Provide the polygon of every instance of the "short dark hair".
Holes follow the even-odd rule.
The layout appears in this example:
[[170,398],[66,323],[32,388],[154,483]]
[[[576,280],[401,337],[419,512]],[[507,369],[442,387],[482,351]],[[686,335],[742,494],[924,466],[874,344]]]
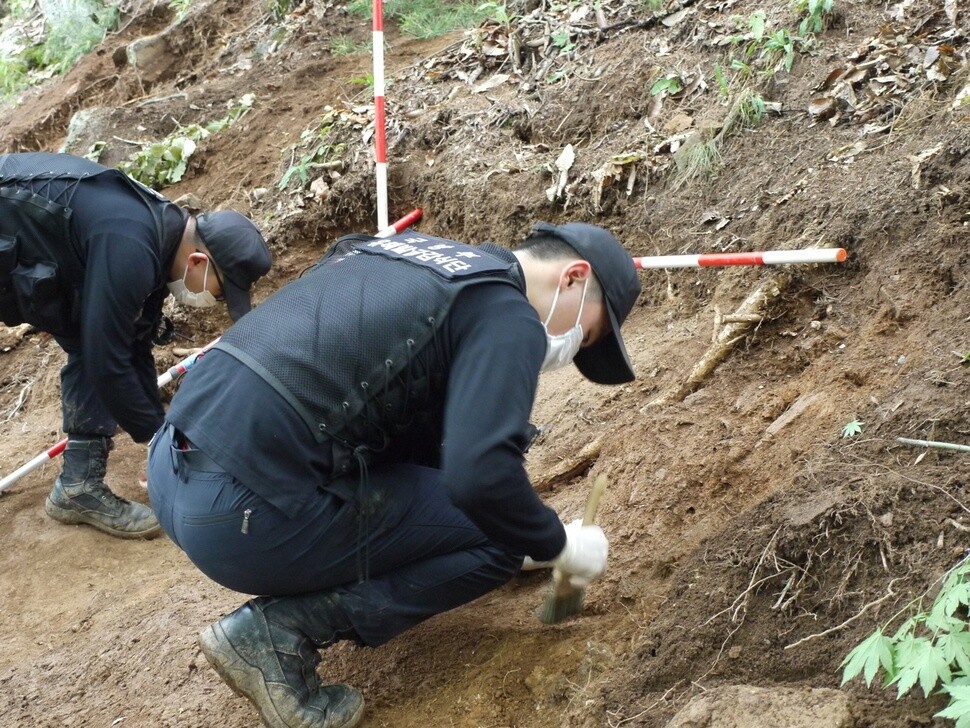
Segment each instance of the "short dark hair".
[[580,257],[576,250],[560,237],[542,234],[532,234],[518,244],[516,250],[528,251],[533,258],[540,260],[554,260],[564,258],[573,259]]
[[[528,253],[533,259],[546,261],[585,259],[578,251],[563,239],[554,235],[540,234],[534,233],[519,243],[516,249]],[[602,287],[596,275],[592,273],[590,281],[589,294],[592,300],[602,300],[603,296]]]

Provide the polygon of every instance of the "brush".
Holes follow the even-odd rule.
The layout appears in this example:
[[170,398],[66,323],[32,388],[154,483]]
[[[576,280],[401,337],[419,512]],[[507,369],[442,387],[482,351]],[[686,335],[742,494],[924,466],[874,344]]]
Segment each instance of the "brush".
[[[538,614],[540,621],[546,624],[555,624],[582,611],[585,589],[574,587],[569,580],[569,575],[557,568],[553,572],[550,592]],[[602,473],[595,480],[588,499],[582,523],[584,526],[593,524],[600,499],[607,485],[607,477]]]

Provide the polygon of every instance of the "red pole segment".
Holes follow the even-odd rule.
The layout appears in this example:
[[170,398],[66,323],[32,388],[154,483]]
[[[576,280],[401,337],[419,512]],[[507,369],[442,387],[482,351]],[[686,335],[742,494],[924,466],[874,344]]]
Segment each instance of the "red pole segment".
[[386,228],[377,233],[376,237],[382,238],[391,236],[401,232],[415,224],[421,219],[423,212],[422,208],[417,208]]

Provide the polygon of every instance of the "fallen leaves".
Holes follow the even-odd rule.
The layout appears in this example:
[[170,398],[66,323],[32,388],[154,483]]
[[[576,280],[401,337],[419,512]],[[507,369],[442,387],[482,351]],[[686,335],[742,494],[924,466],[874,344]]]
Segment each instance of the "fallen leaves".
[[[864,123],[894,117],[907,101],[926,88],[946,81],[966,65],[965,50],[965,37],[962,31],[945,23],[944,18],[955,19],[955,4],[952,11],[933,13],[929,18],[908,27],[897,16],[897,23],[884,25],[879,35],[869,39],[841,65],[831,70],[823,81],[816,86],[807,106],[807,112],[815,121],[827,121],[834,126],[842,121]],[[954,106],[961,104],[970,93],[970,83],[957,96]],[[877,124],[868,128],[868,133],[887,130],[890,126]]]

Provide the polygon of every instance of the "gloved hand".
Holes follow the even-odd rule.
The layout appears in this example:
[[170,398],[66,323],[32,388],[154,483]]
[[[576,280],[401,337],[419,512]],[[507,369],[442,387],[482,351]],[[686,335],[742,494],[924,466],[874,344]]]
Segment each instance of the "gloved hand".
[[608,542],[601,528],[596,525],[583,525],[581,520],[577,519],[565,526],[566,542],[564,549],[552,562],[553,566],[568,575],[570,584],[577,589],[585,588],[591,582],[605,573],[608,555]]

